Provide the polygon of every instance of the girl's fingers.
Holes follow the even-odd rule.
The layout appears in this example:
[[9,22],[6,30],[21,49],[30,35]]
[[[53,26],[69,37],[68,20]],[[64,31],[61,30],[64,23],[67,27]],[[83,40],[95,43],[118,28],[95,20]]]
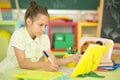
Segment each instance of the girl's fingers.
[[50,71],[54,71],[58,70],[59,66],[55,64],[52,64],[50,68],[49,69]]

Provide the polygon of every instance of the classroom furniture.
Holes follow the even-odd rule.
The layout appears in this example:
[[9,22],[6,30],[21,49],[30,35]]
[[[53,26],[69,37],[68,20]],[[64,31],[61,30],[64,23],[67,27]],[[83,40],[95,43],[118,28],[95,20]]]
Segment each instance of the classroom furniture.
[[116,61],[120,63],[120,54],[112,54],[111,59]]
[[[17,21],[0,21],[0,30],[6,31],[10,31],[8,32],[12,33],[18,28],[18,24]],[[0,50],[0,61],[1,61],[6,57],[7,49],[9,41],[7,38],[1,37],[0,38],[0,47],[1,45]],[[7,36],[6,35],[6,37],[7,37]]]
[[6,56],[7,52],[8,42],[7,38],[0,37],[0,61],[2,61]]
[[0,30],[7,30],[11,32],[14,32],[17,28],[18,30],[18,22],[16,21],[0,21]]
[[[97,74],[103,76],[105,76],[105,78],[99,78],[93,77],[79,78],[74,78],[69,80],[84,80],[82,79],[87,80],[120,80],[120,76],[119,75],[120,71],[120,67],[116,69],[116,70],[104,72],[96,71]],[[4,80],[17,80],[19,79],[15,79],[14,75],[17,74],[19,74],[27,71],[31,71],[31,70],[16,68],[12,68],[14,69],[6,70],[4,74],[6,79]],[[44,71],[42,70],[34,70],[37,71]],[[67,79],[64,79],[65,75],[64,77],[63,75],[63,80],[65,80]],[[28,80],[28,79],[27,78],[27,80]]]
[[[80,51],[80,40],[82,37],[99,37],[98,33],[99,34],[98,31],[99,31],[98,22],[78,22],[78,28],[77,31],[78,33],[77,33],[77,39],[78,39],[77,47],[79,52]],[[83,32],[83,28],[84,28],[85,32]],[[93,28],[93,31],[95,31],[95,32],[91,32]],[[87,29],[87,32],[86,29]],[[88,29],[87,28],[88,28]],[[90,31],[90,32],[89,31]]]
[[67,49],[69,47],[74,47],[75,43],[74,34],[72,33],[54,33],[53,38],[53,44],[52,44],[54,49],[59,49],[57,50],[62,49]]
[[12,14],[12,10],[10,0],[0,0],[0,17],[1,19],[0,20],[12,20],[13,18]]
[[77,23],[75,22],[56,22],[58,21],[52,22],[52,21],[47,25],[49,26],[48,29],[48,35],[50,39],[52,51],[54,52],[55,51],[65,51],[65,49],[61,49],[61,50],[54,49],[53,44],[53,37],[54,33],[70,33],[74,34],[75,41],[74,39],[75,43],[74,41],[75,45],[73,46],[77,47]]
[[[86,36],[89,37],[99,37],[99,32],[98,34],[99,31],[98,22],[77,22],[79,23],[75,22],[50,22],[49,24],[48,35],[50,39],[51,43],[51,48],[52,46],[53,54],[54,52],[56,56],[58,54],[59,55],[63,55],[66,53],[62,50],[58,50],[53,49],[52,43],[53,45],[53,39],[52,41],[53,37],[53,34],[56,33],[74,33],[75,35],[75,46],[78,50],[79,52],[80,50],[80,40],[81,38]],[[90,30],[86,32],[86,29],[88,30]],[[88,32],[90,31],[94,31],[92,32]],[[73,30],[74,31],[71,30],[72,28]],[[59,51],[59,53],[57,52]]]
[[73,80],[84,80],[82,79],[87,80],[119,80],[120,79],[119,75],[120,69],[119,67],[117,70],[105,72],[97,72],[98,76],[99,75],[105,76],[105,78],[95,78],[91,77],[83,78],[76,78]]

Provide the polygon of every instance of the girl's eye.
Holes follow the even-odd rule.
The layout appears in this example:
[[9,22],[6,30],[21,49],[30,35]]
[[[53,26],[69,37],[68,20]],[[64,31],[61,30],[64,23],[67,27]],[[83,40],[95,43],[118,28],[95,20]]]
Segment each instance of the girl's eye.
[[43,26],[43,24],[38,25],[41,26]]
[[41,26],[47,27],[48,25],[43,24],[39,24],[39,27],[43,27]]

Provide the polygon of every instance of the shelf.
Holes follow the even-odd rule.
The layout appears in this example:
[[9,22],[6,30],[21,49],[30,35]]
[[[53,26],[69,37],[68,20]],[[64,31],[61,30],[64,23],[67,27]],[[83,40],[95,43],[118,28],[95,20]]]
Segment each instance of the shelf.
[[62,56],[66,54],[68,52],[64,52],[58,51],[60,52],[56,51],[58,52],[54,51],[53,54],[56,56]]
[[18,27],[18,22],[16,21],[0,21],[0,30],[7,30],[11,32],[14,32]]
[[49,26],[48,33],[48,35],[50,39],[52,51],[61,51],[59,52],[64,51],[66,50],[58,49],[54,49],[53,44],[53,34],[56,33],[73,33],[75,37],[75,45],[73,46],[77,47],[77,23],[73,22],[50,22],[48,26]]
[[[77,48],[78,46],[78,51],[80,51],[80,38],[84,36],[82,35],[86,36],[85,35],[88,37],[89,36],[90,37],[94,37],[92,36],[96,37],[98,37],[98,23],[96,22],[79,22],[78,25],[78,29],[77,33],[78,31],[78,36],[77,37],[78,41]],[[88,34],[88,32],[86,32],[86,34],[83,34],[83,28],[95,28],[97,29],[95,31],[97,32],[95,34],[97,35],[94,36],[95,35],[91,33],[92,34]],[[89,29],[87,30],[91,31]]]
[[79,26],[90,27],[97,27],[98,25],[98,23],[96,22],[79,22],[79,24],[78,22]]
[[17,26],[18,25],[17,21],[0,21],[0,25],[16,25]]

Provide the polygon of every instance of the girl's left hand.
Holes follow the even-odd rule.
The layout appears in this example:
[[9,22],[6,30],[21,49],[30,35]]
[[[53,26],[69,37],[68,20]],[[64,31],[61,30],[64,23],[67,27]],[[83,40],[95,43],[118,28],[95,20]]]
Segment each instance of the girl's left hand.
[[72,55],[70,58],[71,63],[72,62],[76,62],[77,63],[81,57],[83,55]]

